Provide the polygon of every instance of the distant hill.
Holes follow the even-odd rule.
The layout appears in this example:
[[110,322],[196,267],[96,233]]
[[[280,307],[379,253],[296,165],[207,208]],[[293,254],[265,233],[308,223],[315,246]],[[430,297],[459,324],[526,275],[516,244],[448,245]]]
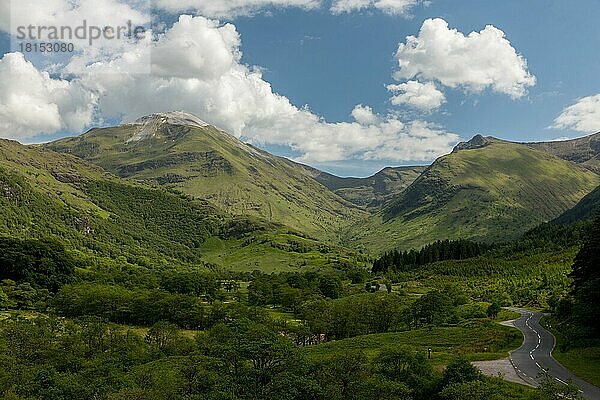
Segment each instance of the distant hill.
[[572,140],[532,143],[527,143],[527,145],[533,148],[547,152],[565,160],[571,161],[600,174],[600,133]]
[[516,238],[529,229],[555,218],[575,204],[600,184],[600,176],[580,166],[529,146],[478,135],[468,142],[459,144],[451,154],[439,158],[401,194],[397,196],[375,217],[355,227],[349,234],[359,244],[371,249],[416,248],[439,239],[472,239],[482,241],[506,241]]
[[416,180],[427,167],[421,166],[408,166],[406,167],[389,167],[385,168],[374,175],[366,178],[339,177],[317,170],[313,170],[315,179],[333,191],[341,197],[357,205],[372,208],[378,207],[386,203],[405,189]]
[[120,177],[174,188],[197,198],[205,199],[229,214],[254,216],[276,223],[280,223],[314,236],[329,238],[336,235],[341,227],[366,216],[360,208],[337,195],[317,181],[305,167],[280,157],[275,156],[251,146],[187,113],[172,112],[149,115],[133,123],[110,128],[94,129],[78,137],[59,140],[44,146],[55,151],[71,154],[96,164]]

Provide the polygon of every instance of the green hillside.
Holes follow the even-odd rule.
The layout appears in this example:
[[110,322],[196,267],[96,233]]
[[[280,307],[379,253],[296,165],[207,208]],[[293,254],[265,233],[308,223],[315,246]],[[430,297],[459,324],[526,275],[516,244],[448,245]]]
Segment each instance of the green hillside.
[[175,188],[194,197],[208,200],[229,214],[256,216],[271,222],[280,223],[314,236],[331,238],[336,235],[339,228],[365,215],[359,208],[335,194],[314,179],[305,167],[255,148],[214,127],[206,125],[189,114],[175,112],[148,116],[135,123],[112,128],[94,129],[79,137],[65,139],[46,145],[52,150],[72,154],[98,165],[120,177],[161,185],[170,188]]
[[367,248],[381,250],[396,247],[410,249],[440,239],[451,239],[462,238],[483,241],[508,241],[543,222],[550,221],[575,204],[599,184],[600,176],[572,163],[524,145],[478,136],[471,141],[460,145],[453,153],[438,159],[403,193],[394,200],[379,214],[348,232],[348,236]]
[[[485,253],[474,259],[442,261],[411,270],[378,276],[369,273],[368,256],[317,240],[299,231],[258,217],[227,214],[222,208],[141,176],[148,170],[176,171],[179,164],[160,159],[160,151],[138,172],[134,164],[123,164],[129,180],[120,178],[71,155],[0,140],[0,248],[3,277],[0,292],[0,356],[8,362],[1,398],[144,398],[178,398],[191,393],[200,398],[211,397],[283,398],[289,393],[299,393],[298,398],[375,398],[393,398],[419,392],[415,399],[437,398],[449,371],[472,369],[467,360],[503,358],[520,343],[518,332],[494,323],[498,317],[486,315],[491,303],[544,307],[570,286],[567,275],[577,247],[550,249],[536,250],[525,240],[503,252]],[[524,146],[488,139],[484,143],[465,145],[432,165],[375,218],[395,222],[393,233],[420,223],[430,236],[444,237],[444,216],[452,229],[467,227],[478,233],[480,226],[463,224],[460,213],[471,211],[470,222],[502,217],[515,207],[513,226],[521,227],[519,219],[543,206],[548,214],[561,212],[569,195],[573,203],[599,183],[600,177],[572,164]],[[497,398],[527,398],[523,391],[482,376],[473,369],[483,394],[503,392]],[[395,236],[366,218],[360,229],[372,229],[369,243],[373,248]],[[408,364],[407,371],[419,371],[419,378],[404,385],[393,368]],[[197,173],[225,165],[214,160],[198,164]],[[255,360],[274,360],[275,370],[255,368]],[[314,388],[315,395],[304,396],[305,387]],[[261,380],[268,371],[274,384]],[[437,218],[438,225],[427,225],[428,218]],[[432,347],[433,357],[428,361],[425,351]],[[171,153],[177,162],[186,153]],[[39,376],[45,377],[44,386],[36,383]],[[415,242],[427,236],[409,236]],[[173,132],[182,125],[168,125]],[[294,169],[297,164],[280,160]]]
[[589,220],[596,216],[600,210],[600,186],[581,199],[582,200],[572,208],[568,210],[554,220],[553,222],[559,224],[568,224],[583,220]]
[[[355,265],[360,257],[342,248],[329,246],[308,238],[284,226],[255,218],[230,216],[207,203],[182,194],[122,180],[96,167],[74,157],[6,140],[0,141],[0,235],[18,238],[36,238],[55,237],[85,258],[121,259],[120,264],[128,263],[151,267],[161,267],[174,264],[250,271],[264,267],[270,271],[291,270],[302,268],[326,268]],[[233,251],[236,255],[235,259],[227,258]]]
[[313,170],[315,179],[333,191],[341,197],[357,205],[372,208],[378,207],[390,201],[394,196],[398,195],[417,179],[421,173],[425,171],[426,167],[420,166],[409,166],[405,167],[389,167],[385,168],[374,175],[366,178],[340,177],[316,170]]

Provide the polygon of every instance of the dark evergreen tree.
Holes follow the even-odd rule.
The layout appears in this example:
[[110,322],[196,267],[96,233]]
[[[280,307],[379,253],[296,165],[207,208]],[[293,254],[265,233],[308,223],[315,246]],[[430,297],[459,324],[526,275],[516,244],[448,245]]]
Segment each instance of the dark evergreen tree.
[[398,272],[404,272],[415,268],[416,267],[444,260],[462,260],[478,256],[490,250],[490,246],[480,243],[462,239],[452,241],[448,240],[434,242],[425,246],[418,251],[414,249],[402,252],[398,250],[393,250],[384,254],[373,263],[372,273],[380,273],[384,273],[390,270]]
[[571,275],[573,279],[573,289],[572,293],[575,299],[575,304],[573,310],[575,316],[585,325],[594,330],[596,334],[600,334],[600,319],[597,318],[600,313],[600,216],[595,221],[587,240],[576,257]]

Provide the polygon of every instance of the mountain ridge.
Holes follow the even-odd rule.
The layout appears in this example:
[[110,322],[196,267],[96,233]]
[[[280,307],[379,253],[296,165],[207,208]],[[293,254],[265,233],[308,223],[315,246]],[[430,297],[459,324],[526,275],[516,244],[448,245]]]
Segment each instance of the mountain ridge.
[[544,151],[548,153],[583,166],[591,170],[596,173],[600,173],[600,133],[597,133],[579,138],[560,141],[540,142],[524,143],[524,144],[536,149]]
[[341,177],[307,166],[315,179],[343,198],[357,205],[372,209],[382,206],[394,196],[399,194],[411,184],[427,167],[423,166],[414,166],[386,167],[374,174],[370,176],[362,178],[352,177]]
[[143,117],[142,123],[150,122],[151,130],[139,134],[139,125],[128,124],[110,128],[93,129],[78,137],[61,139],[43,146],[54,151],[72,154],[97,165],[121,177],[176,189],[194,197],[208,200],[216,206],[233,215],[250,215],[283,224],[311,235],[332,238],[345,222],[359,219],[367,215],[360,208],[334,193],[313,178],[306,168],[287,159],[270,154],[245,143],[213,126],[200,126],[196,123],[180,123],[159,115]]
[[599,215],[600,209],[600,186],[599,186],[580,200],[576,205],[569,209],[552,221],[552,223],[561,225],[568,224],[584,220],[590,220]]
[[14,141],[0,139],[0,235],[18,239],[59,239],[85,266],[114,267],[126,271],[134,265],[145,267],[171,268],[181,266],[202,270],[252,271],[258,269],[264,272],[297,270],[302,268],[317,269],[364,264],[364,258],[345,248],[322,242],[286,226],[247,216],[233,216],[218,209],[208,202],[176,191],[120,178],[95,165],[71,155],[58,153],[39,146],[26,146]]
[[[364,246],[367,251],[378,251],[397,246],[416,247],[440,239],[472,239],[484,241],[505,241],[513,239],[538,224],[550,221],[569,209],[600,184],[600,176],[592,172],[588,166],[551,154],[552,146],[543,148],[480,135],[457,145],[450,154],[440,157],[427,167],[408,167],[386,168],[368,178],[342,178],[267,152],[245,143],[213,126],[205,126],[186,114],[171,119],[161,114],[141,118],[140,124],[92,130],[79,137],[62,139],[44,146],[51,149],[76,155],[124,178],[176,189],[200,199],[205,199],[217,207],[234,215],[249,215],[284,224],[313,236],[346,244]],[[139,125],[152,121],[152,132],[136,136]],[[141,137],[135,141],[127,141],[133,137]]]
[[527,230],[557,217],[575,204],[600,184],[600,176],[579,165],[525,145],[487,137],[484,144],[477,136],[474,143],[460,146],[451,153],[439,158],[430,166],[402,193],[384,207],[375,217],[351,230],[348,236],[355,236],[356,243],[372,249],[385,250],[396,247],[405,249],[416,248],[439,239],[469,239],[488,242],[500,242],[515,239]]

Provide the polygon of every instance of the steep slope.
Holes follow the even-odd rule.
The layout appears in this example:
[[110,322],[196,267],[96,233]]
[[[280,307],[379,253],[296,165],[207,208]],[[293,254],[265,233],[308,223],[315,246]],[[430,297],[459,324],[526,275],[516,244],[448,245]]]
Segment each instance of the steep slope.
[[506,241],[517,237],[527,230],[543,222],[551,220],[575,204],[600,183],[599,176],[577,165],[525,145],[477,136],[469,142],[459,144],[453,153],[439,158],[408,188],[388,205],[377,217],[365,222],[348,233],[349,237],[356,236],[359,243],[369,248],[379,250],[395,247],[406,248],[419,247],[434,240],[462,238],[486,241]]
[[411,184],[425,171],[426,167],[420,166],[407,166],[405,167],[388,167],[383,169],[374,175],[366,178],[343,177],[339,177],[317,170],[313,170],[315,179],[343,198],[357,205],[370,208],[376,208],[386,203],[395,196],[398,195]]
[[569,160],[597,173],[600,173],[600,133],[572,140],[550,142],[528,143],[526,144],[533,148],[544,151],[565,160]]
[[35,237],[56,236],[72,247],[85,251],[124,256],[129,259],[138,259],[145,256],[194,261],[199,261],[200,256],[195,247],[217,231],[218,226],[212,218],[217,216],[214,209],[203,203],[186,201],[175,195],[145,187],[123,183],[100,168],[86,163],[74,157],[23,145],[12,141],[0,140],[0,234],[15,237]]
[[45,146],[53,150],[72,154],[98,165],[121,177],[160,185],[177,189],[196,198],[206,199],[231,214],[256,216],[272,222],[281,223],[309,234],[321,237],[333,237],[342,225],[364,216],[364,212],[354,205],[346,201],[315,180],[304,167],[255,148],[212,126],[207,125],[192,115],[180,112],[149,115],[133,123],[112,128],[94,129],[79,137],[60,140]]
[[[41,238],[50,236],[59,239],[68,248],[76,251],[83,266],[102,265],[107,260],[112,260],[124,269],[127,263],[160,268],[177,265],[243,270],[288,270],[300,268],[327,268],[359,263],[361,257],[343,248],[326,245],[282,226],[254,218],[233,217],[222,212],[206,202],[183,194],[120,179],[98,167],[75,157],[34,146],[25,146],[13,141],[0,140],[0,235],[18,238]],[[237,255],[235,260],[226,258],[232,254]]]
[[578,221],[591,219],[597,215],[600,210],[600,186],[581,199],[581,201],[551,222],[558,224],[570,224]]

